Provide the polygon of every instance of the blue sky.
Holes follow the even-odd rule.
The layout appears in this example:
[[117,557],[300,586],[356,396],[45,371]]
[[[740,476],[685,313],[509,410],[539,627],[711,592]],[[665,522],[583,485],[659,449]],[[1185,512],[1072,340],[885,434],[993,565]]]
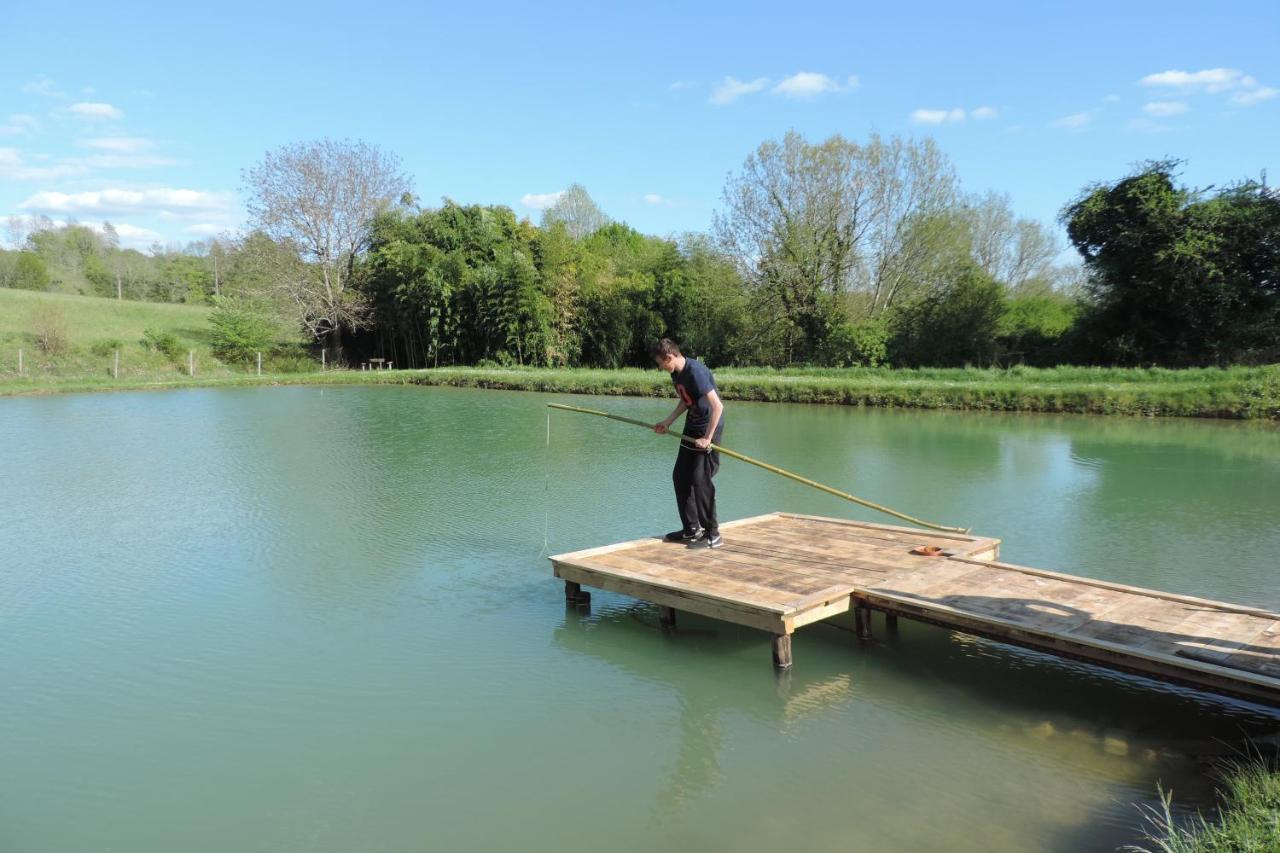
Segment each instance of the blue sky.
[[428,4],[24,4],[6,11],[0,24],[0,215],[43,213],[57,220],[116,223],[125,243],[142,247],[158,239],[180,243],[243,223],[239,173],[276,145],[324,136],[362,138],[400,155],[421,199],[506,204],[536,220],[545,199],[574,181],[584,184],[608,214],[651,234],[708,228],[726,177],[757,144],[793,128],[816,140],[837,131],[857,141],[873,132],[933,137],[954,160],[966,190],[1008,192],[1018,213],[1049,221],[1087,182],[1118,177],[1144,158],[1185,157],[1185,180],[1202,186],[1280,170],[1280,2],[1030,2],[1013,3],[870,3]]

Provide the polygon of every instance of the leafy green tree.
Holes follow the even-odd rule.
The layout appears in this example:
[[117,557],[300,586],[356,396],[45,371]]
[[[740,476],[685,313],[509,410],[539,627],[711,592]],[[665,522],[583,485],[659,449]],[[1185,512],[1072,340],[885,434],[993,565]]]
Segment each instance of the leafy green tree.
[[1049,291],[1042,293],[1016,294],[1010,297],[998,325],[998,335],[1004,358],[1012,362],[1025,363],[1037,366],[1048,366],[1059,362],[1063,355],[1066,337],[1079,318],[1079,303],[1063,295]]
[[1005,310],[1005,295],[1001,286],[970,260],[956,266],[946,286],[902,308],[895,318],[896,331],[889,345],[890,360],[897,366],[927,366],[948,367],[972,364],[987,365],[993,362],[998,352],[997,340],[1000,322]]
[[830,335],[824,342],[819,354],[820,363],[836,367],[866,366],[873,367],[887,363],[889,342],[892,334],[892,326],[886,314],[856,322],[844,322],[835,327]]
[[609,224],[610,220],[590,196],[582,185],[574,183],[561,193],[556,201],[543,212],[541,223],[544,229],[558,224],[564,226],[569,236],[576,240],[585,238]]
[[39,255],[31,251],[0,251],[0,286],[21,289],[44,291],[48,289],[51,281],[46,263]]
[[230,297],[217,297],[215,307],[208,317],[211,330],[211,348],[215,356],[225,362],[238,363],[248,363],[254,360],[257,353],[269,352],[274,343],[277,331],[263,307]]
[[1245,181],[1210,196],[1175,184],[1175,162],[1158,162],[1119,182],[1091,187],[1061,214],[1071,241],[1085,261],[1093,304],[1085,319],[1101,359],[1127,364],[1157,363],[1172,366],[1223,364],[1273,345],[1280,331],[1280,196],[1259,183]]

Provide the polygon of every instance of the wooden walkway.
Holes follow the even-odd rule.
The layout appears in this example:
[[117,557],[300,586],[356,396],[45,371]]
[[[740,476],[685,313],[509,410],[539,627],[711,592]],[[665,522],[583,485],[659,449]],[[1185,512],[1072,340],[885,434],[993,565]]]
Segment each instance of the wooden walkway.
[[[852,611],[859,637],[871,637],[871,611],[883,611],[891,628],[901,616],[1140,674],[1280,706],[1280,614],[1257,609],[997,562],[999,540],[810,516],[776,513],[722,524],[725,546],[707,553],[648,538],[550,557],[557,577],[564,579],[569,604],[590,602],[582,585],[622,593],[659,605],[664,625],[674,625],[676,611],[688,611],[772,633],[775,666],[791,666],[791,633],[804,625]],[[910,552],[922,544],[945,548],[945,556],[921,557]]]

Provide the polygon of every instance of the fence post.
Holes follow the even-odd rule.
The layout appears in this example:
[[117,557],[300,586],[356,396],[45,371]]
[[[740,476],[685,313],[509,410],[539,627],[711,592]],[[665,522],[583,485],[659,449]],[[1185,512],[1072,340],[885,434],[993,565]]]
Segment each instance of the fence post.
[[189,376],[194,376],[194,350],[189,350],[188,366],[189,368]]
[[22,377],[24,370],[23,355],[23,351],[20,347],[18,350],[18,375]]
[[114,352],[113,379],[118,379],[119,361],[119,351],[117,348]]
[[322,361],[321,368],[323,372],[326,368],[326,355],[327,349],[322,347]]
[[261,352],[257,352],[257,375],[261,377],[262,369],[262,363]]

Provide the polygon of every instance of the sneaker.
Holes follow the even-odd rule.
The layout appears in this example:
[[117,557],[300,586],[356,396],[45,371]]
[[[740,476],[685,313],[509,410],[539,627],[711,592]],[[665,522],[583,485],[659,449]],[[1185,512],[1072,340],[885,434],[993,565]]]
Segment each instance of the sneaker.
[[691,549],[710,549],[722,547],[724,543],[723,539],[719,533],[705,533],[698,538],[690,542],[687,547]]
[[664,541],[669,542],[687,544],[697,540],[703,536],[704,532],[700,527],[692,532],[681,529],[664,535]]

